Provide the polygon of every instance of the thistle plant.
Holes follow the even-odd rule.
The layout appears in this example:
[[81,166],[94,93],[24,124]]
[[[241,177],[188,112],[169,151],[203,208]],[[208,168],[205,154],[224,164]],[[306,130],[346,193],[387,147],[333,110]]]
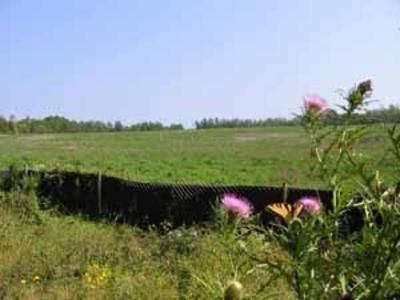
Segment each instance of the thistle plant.
[[237,196],[233,194],[226,194],[222,197],[221,202],[224,208],[234,215],[237,215],[245,219],[249,218],[252,212],[253,212],[253,208],[252,206],[246,198]]
[[[333,191],[332,203],[321,210],[321,204],[314,199],[302,199],[298,201],[311,213],[303,214],[287,223],[287,217],[283,218],[286,222],[271,229],[264,230],[268,243],[264,253],[252,253],[251,257],[257,262],[255,268],[267,267],[269,271],[286,280],[299,299],[400,299],[400,206],[399,185],[391,186],[383,182],[379,172],[366,162],[357,150],[357,144],[368,132],[366,127],[352,125],[354,113],[363,110],[368,104],[367,98],[372,94],[372,82],[368,80],[351,89],[344,97],[345,105],[338,107],[343,111],[344,121],[340,126],[328,126],[324,121],[325,114],[328,110],[326,101],[318,95],[307,96],[304,100],[303,125],[310,139],[311,153],[313,159],[312,176],[318,176],[323,183]],[[400,165],[400,134],[394,125],[387,132],[392,145],[393,163]],[[349,226],[357,223],[357,228]]]
[[[349,91],[345,97],[346,105],[341,107],[344,112],[344,124],[336,128],[328,128],[328,132],[323,126],[317,127],[317,122],[307,124],[306,128],[312,141],[313,151],[320,176],[334,190],[333,205],[332,210],[326,214],[322,219],[326,226],[330,248],[336,252],[336,259],[332,261],[326,261],[322,267],[329,271],[334,264],[342,266],[340,271],[334,268],[330,276],[323,276],[325,282],[329,277],[332,280],[326,283],[328,295],[331,291],[343,297],[351,297],[355,299],[392,299],[399,296],[400,288],[400,266],[398,262],[400,257],[399,201],[393,197],[382,197],[394,188],[392,186],[385,189],[378,172],[366,163],[356,149],[357,142],[367,133],[366,127],[353,126],[352,121],[354,113],[365,108],[368,104],[367,99],[372,93],[372,83],[368,79]],[[352,232],[352,228],[347,229],[352,233],[345,237],[341,234],[341,223],[344,217],[350,218],[355,217],[353,211],[358,211],[361,217],[358,221],[362,223],[358,231]],[[398,138],[393,127],[388,133],[393,145],[393,152],[398,153]],[[396,164],[400,164],[399,155]],[[306,246],[310,249],[311,245]]]
[[228,244],[238,239],[238,235],[240,239],[241,231],[246,231],[246,226],[243,226],[244,223],[249,225],[254,208],[250,202],[244,197],[233,194],[223,194],[220,200],[218,200],[218,204],[214,209],[216,217],[216,224],[221,233],[224,235],[224,239]]

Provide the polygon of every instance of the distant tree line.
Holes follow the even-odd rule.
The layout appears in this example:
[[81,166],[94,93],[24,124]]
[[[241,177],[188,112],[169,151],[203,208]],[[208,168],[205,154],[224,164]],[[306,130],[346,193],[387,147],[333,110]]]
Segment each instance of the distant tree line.
[[[363,125],[381,123],[400,123],[400,107],[395,105],[390,105],[389,107],[370,110],[361,113],[357,113],[353,115],[353,123],[356,124]],[[337,125],[343,124],[344,120],[344,114],[338,114],[336,111],[332,110],[326,114],[325,119],[328,124]]]
[[208,118],[203,119],[195,122],[195,128],[198,129],[224,128],[246,128],[261,127],[284,126],[293,126],[300,125],[301,120],[298,118],[289,119],[281,118],[270,118],[261,120],[243,119],[230,119]]
[[[262,127],[285,126],[297,126],[302,123],[302,119],[300,116],[296,116],[290,119],[280,118],[270,118],[261,120],[241,119],[230,119],[206,118],[195,122],[195,128],[198,129],[225,128],[245,128]],[[400,106],[390,105],[389,107],[370,110],[353,115],[354,124],[364,124],[387,123],[400,123]],[[330,110],[324,114],[323,118],[326,123],[330,125],[339,125],[344,123],[344,114],[339,114],[334,110]]]
[[[132,131],[148,131],[171,130],[184,130],[183,124],[174,123],[167,126],[159,122],[145,122],[129,125],[125,125],[120,121],[111,122],[93,121],[74,121],[61,116],[49,116],[42,119],[25,118],[18,121],[13,115],[8,118],[0,116],[0,133],[6,134],[29,133],[53,133],[76,132],[109,132]],[[206,118],[195,122],[195,129],[228,128],[245,128],[262,127],[285,126],[297,126],[301,124],[302,120],[300,116],[296,116],[290,119],[282,118],[269,118],[260,120],[244,119],[230,119]],[[370,110],[353,115],[354,124],[396,123],[400,123],[400,106],[390,105],[389,107]],[[332,125],[339,125],[343,123],[344,115],[340,114],[333,110],[329,110],[323,117],[326,123]]]
[[0,133],[12,134],[23,133],[56,133],[79,132],[109,132],[132,131],[142,131],[165,130],[180,130],[184,129],[183,124],[173,124],[166,126],[159,122],[144,122],[131,125],[124,125],[120,120],[113,123],[109,122],[95,121],[74,121],[61,116],[49,116],[42,119],[25,118],[17,121],[14,116],[10,116],[8,119],[0,115]]

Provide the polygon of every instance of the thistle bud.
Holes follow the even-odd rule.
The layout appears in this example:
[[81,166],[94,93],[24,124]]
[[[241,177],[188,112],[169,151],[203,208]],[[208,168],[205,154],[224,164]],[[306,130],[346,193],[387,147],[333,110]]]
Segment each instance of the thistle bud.
[[367,80],[363,82],[362,82],[358,85],[357,89],[362,96],[366,96],[366,94],[372,92],[372,82],[371,80]]
[[229,282],[225,290],[224,296],[224,300],[241,300],[243,296],[243,287],[241,283],[237,281],[234,280]]
[[372,92],[372,82],[371,80],[367,80],[363,82],[362,82],[355,88],[350,92],[348,97],[348,101],[350,105],[350,110],[353,111],[359,108],[363,105],[364,101],[364,99],[370,96]]

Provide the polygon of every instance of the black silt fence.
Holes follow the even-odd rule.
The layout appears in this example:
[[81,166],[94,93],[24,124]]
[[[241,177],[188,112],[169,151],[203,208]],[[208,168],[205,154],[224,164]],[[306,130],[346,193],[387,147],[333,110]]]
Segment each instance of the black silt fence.
[[[46,199],[52,204],[58,206],[61,211],[68,214],[82,214],[92,218],[100,218],[142,226],[153,225],[158,225],[166,221],[171,222],[174,226],[194,224],[210,220],[213,215],[213,206],[223,194],[230,193],[246,197],[253,205],[256,212],[264,212],[266,205],[277,202],[282,202],[285,194],[288,203],[292,203],[305,196],[314,196],[319,198],[326,208],[330,208],[332,196],[331,191],[293,188],[285,188],[261,186],[228,186],[169,184],[156,184],[136,182],[98,174],[85,174],[69,172],[36,172],[26,171],[19,174],[23,176],[36,176],[38,180],[37,192],[40,197]],[[262,217],[268,220],[268,215],[264,213]],[[10,181],[12,176],[3,174]]]

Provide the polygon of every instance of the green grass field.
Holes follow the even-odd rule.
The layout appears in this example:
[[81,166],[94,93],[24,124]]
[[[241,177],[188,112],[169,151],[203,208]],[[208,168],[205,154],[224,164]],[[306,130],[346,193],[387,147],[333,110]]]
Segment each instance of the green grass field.
[[[292,186],[316,188],[320,184],[309,175],[309,145],[302,128],[284,127],[275,128],[203,130],[199,131],[192,130],[173,132],[144,132],[56,134],[5,136],[0,136],[0,167],[5,167],[17,162],[21,165],[38,166],[49,169],[77,170],[83,172],[95,172],[100,171],[107,174],[138,181],[178,183],[221,184],[280,185],[285,182]],[[373,135],[360,144],[368,158],[383,157],[376,165],[386,176],[393,177],[394,173],[383,137],[384,131],[376,126]]]

